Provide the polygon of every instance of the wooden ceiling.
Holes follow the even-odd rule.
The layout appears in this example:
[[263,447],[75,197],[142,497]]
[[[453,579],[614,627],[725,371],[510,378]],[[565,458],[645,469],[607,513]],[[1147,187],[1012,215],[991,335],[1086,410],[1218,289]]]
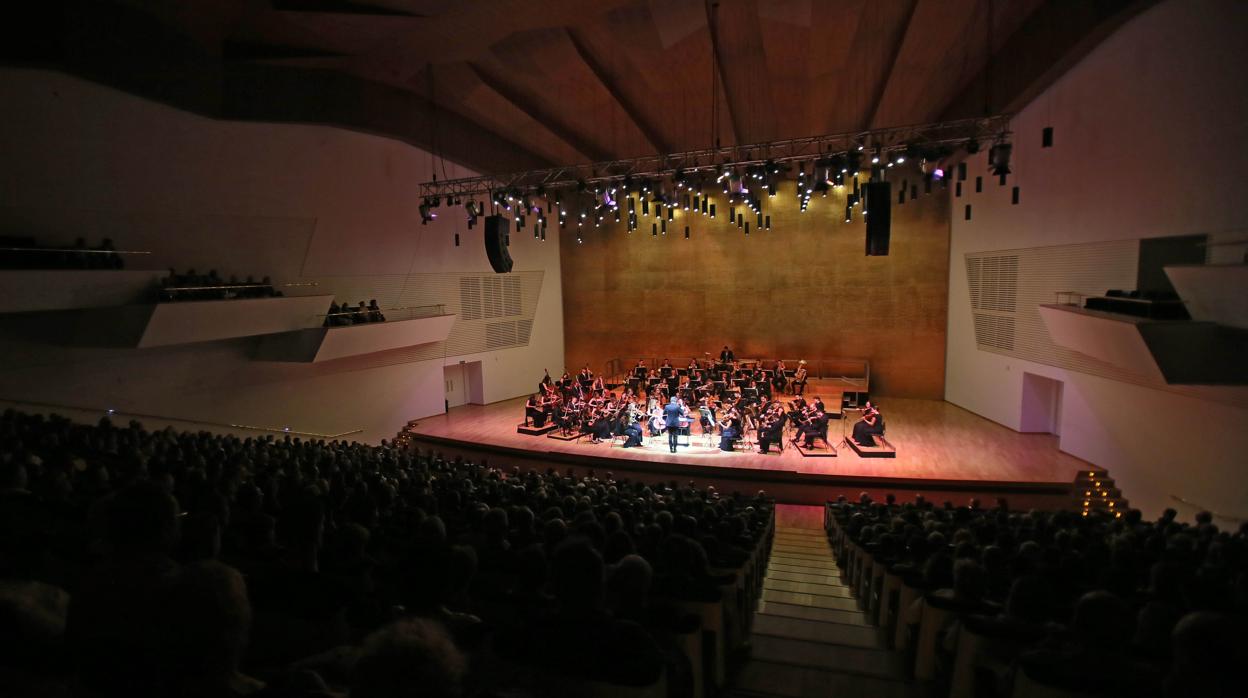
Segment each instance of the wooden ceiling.
[[411,119],[360,118],[367,128],[389,131],[479,170],[560,165],[836,133],[984,114],[986,84],[994,112],[1015,109],[1124,19],[1148,4],[1145,0],[522,0],[231,0],[170,3],[153,0],[121,0],[148,13],[221,56],[226,66],[263,66],[267,80],[325,72],[386,93],[386,99],[364,99],[350,89],[328,93],[322,98],[343,101],[330,111],[346,122],[355,109],[409,109]]

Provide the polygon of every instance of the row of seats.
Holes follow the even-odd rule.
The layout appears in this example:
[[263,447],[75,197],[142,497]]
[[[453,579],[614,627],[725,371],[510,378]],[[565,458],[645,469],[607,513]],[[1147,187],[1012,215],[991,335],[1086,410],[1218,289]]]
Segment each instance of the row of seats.
[[0,236],[0,269],[120,269],[124,267],[123,255],[117,254],[112,239],[104,238],[96,247],[89,246],[85,238],[77,238],[72,246],[66,247],[39,243],[35,238],[27,236]]
[[833,501],[825,506],[825,528],[849,586],[871,622],[878,625],[890,647],[906,652],[911,675],[924,686],[925,695],[955,698],[1077,698],[1087,696],[1238,696],[1244,680],[1244,624],[1248,607],[1248,524],[1233,534],[1218,530],[1206,513],[1192,525],[1180,524],[1170,509],[1156,522],[1144,521],[1137,510],[1120,517],[1064,512],[1013,512],[1001,500],[995,509],[983,509],[975,499],[967,507],[933,506],[920,496],[914,503],[873,502],[865,493],[859,502]]
[[161,279],[157,294],[157,301],[165,302],[281,297],[283,293],[276,289],[268,275],[258,281],[249,275],[244,281],[233,275],[226,279],[221,277],[214,268],[205,274],[198,274],[193,268],[184,273],[178,273],[173,269],[169,269],[169,275]]
[[725,494],[689,483],[636,481],[606,473],[505,469],[386,442],[379,445],[291,438],[250,438],[116,425],[106,418],[94,425],[8,410],[0,418],[0,677],[6,696],[100,695],[321,696],[349,691],[351,698],[472,695],[708,698],[723,688],[731,659],[746,643],[774,532],[774,503],[764,494]]

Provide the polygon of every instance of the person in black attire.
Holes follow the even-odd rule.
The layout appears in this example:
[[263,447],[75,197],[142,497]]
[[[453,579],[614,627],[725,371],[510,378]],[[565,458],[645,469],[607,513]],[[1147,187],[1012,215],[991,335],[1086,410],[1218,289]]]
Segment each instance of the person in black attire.
[[735,356],[732,350],[726,345],[725,345],[721,351],[720,356],[720,362],[723,364],[728,364],[735,361]]
[[669,436],[669,447],[671,453],[676,453],[678,444],[678,435],[682,415],[682,411],[677,399],[674,395],[670,400],[669,404],[664,408],[664,414],[665,426]]
[[826,442],[826,437],[828,418],[822,409],[817,409],[815,415],[808,423],[803,426],[801,431],[804,439],[804,447],[808,449],[812,448],[816,438],[823,438]]
[[540,401],[537,394],[531,394],[526,402],[525,409],[525,420],[526,424],[532,423],[534,427],[540,428],[544,426],[546,417],[545,413],[541,408]]
[[861,446],[877,446],[874,436],[884,434],[884,420],[877,407],[873,405],[868,401],[865,406],[862,418],[853,426],[852,439]]
[[733,451],[733,444],[739,438],[741,431],[741,422],[740,417],[736,410],[732,409],[721,424],[721,437],[720,450],[727,452]]
[[637,447],[642,446],[643,441],[642,432],[642,416],[638,415],[633,422],[625,428],[624,433],[627,438],[623,446],[624,448]]
[[787,415],[781,413],[769,422],[759,431],[758,442],[761,454],[769,454],[771,444],[781,442],[783,438],[783,429]]

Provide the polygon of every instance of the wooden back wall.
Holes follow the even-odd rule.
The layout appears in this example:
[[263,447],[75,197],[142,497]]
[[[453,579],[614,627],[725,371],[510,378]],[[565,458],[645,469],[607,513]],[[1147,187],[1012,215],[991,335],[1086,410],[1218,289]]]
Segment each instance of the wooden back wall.
[[[850,224],[844,223],[845,191],[832,190],[825,199],[815,193],[805,214],[799,212],[793,182],[783,184],[775,198],[764,201],[764,213],[772,215],[771,230],[755,231],[752,218],[750,236],[727,222],[726,198],[716,195],[717,219],[678,211],[665,236],[651,237],[651,223],[657,219],[639,215],[639,229],[629,235],[626,224],[605,220],[601,228],[593,228],[593,216],[581,230],[583,243],[577,243],[575,203],[569,206],[569,227],[560,232],[566,360],[571,371],[587,363],[597,372],[614,357],[715,354],[727,343],[741,358],[865,358],[871,362],[873,394],[943,399],[944,387],[950,211],[948,191],[938,185],[899,206],[896,191],[903,177],[914,183],[918,174],[894,175],[890,256],[864,256],[865,224],[858,206]],[[690,240],[684,240],[685,225],[690,225]]]

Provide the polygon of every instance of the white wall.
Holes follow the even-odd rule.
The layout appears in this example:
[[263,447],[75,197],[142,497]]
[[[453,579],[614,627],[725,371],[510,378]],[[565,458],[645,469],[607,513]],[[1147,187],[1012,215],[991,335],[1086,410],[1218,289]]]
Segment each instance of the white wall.
[[[1059,446],[1065,451],[1109,469],[1132,503],[1150,516],[1175,503],[1173,494],[1230,515],[1248,514],[1248,410],[1151,389],[977,350],[974,338],[964,253],[1207,232],[1220,239],[1243,238],[1248,227],[1248,198],[1241,193],[1248,168],[1248,99],[1240,66],[1248,65],[1248,4],[1234,0],[1167,0],[1129,21],[1017,115],[1012,124],[1014,149],[1012,181],[1002,188],[986,170],[986,152],[970,159],[968,186],[982,173],[985,192],[953,198],[946,399],[1011,428],[1020,429],[1024,371],[1063,381]],[[1054,127],[1054,148],[1041,149],[1041,129]],[[1020,185],[1021,204],[1010,205],[1011,185]],[[964,203],[973,204],[972,221],[965,221],[962,212]]]
[[[489,272],[480,226],[469,232],[462,210],[442,208],[435,224],[420,225],[418,184],[432,178],[435,164],[428,153],[394,140],[331,127],[217,121],[189,114],[55,72],[0,69],[0,142],[0,232],[34,234],[47,243],[70,243],[76,236],[112,237],[119,248],[151,250],[154,254],[130,267],[218,269],[224,275],[271,275],[277,283],[317,282],[320,286],[289,288],[289,293],[340,292],[364,297],[398,297],[398,289],[421,273]],[[560,371],[563,363],[562,307],[557,240],[542,244],[523,233],[510,240],[516,271],[545,271],[529,345],[468,355],[407,360],[401,351],[311,365],[285,365],[251,360],[254,340],[238,340],[147,350],[52,348],[9,338],[0,341],[0,398],[110,407],[165,416],[281,427],[327,434],[362,428],[364,441],[391,437],[408,420],[443,412],[442,365],[481,360],[485,401],[497,401],[532,391],[546,366]],[[435,163],[438,179],[472,175],[456,165]]]

